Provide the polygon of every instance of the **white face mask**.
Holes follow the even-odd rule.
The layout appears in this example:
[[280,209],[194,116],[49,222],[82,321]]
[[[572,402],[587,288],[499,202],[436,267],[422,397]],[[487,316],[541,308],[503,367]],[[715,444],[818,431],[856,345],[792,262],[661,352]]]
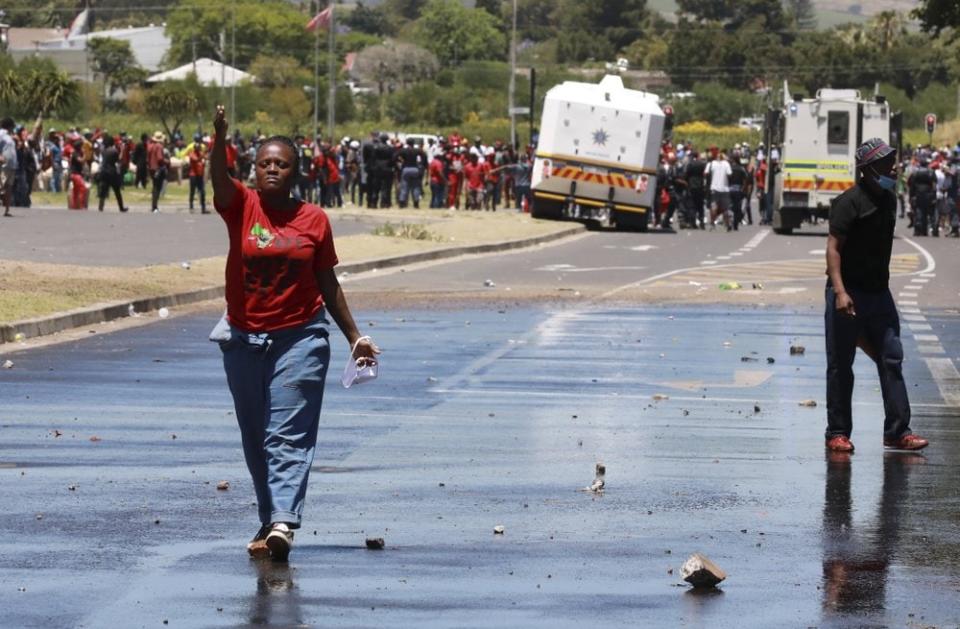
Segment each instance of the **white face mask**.
[[367,336],[363,336],[353,345],[341,378],[341,383],[344,388],[349,388],[356,384],[361,384],[376,379],[378,375],[378,361],[367,358],[354,358],[354,353],[359,342],[363,340],[372,340]]

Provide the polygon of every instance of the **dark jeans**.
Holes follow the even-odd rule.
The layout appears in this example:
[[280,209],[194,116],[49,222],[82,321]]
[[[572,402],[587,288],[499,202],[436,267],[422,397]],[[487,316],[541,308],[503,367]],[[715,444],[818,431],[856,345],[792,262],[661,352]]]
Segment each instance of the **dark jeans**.
[[690,205],[689,210],[689,223],[692,228],[699,225],[702,229],[705,223],[704,216],[705,192],[701,189],[690,189],[688,199]]
[[444,208],[445,196],[445,187],[444,183],[437,183],[431,182],[430,186],[431,190],[431,197],[430,208],[436,209],[440,209]]
[[743,213],[742,209],[743,205],[743,191],[730,189],[731,206],[733,217],[733,229],[738,231],[738,228],[743,219]]
[[122,194],[121,190],[122,184],[122,178],[119,174],[111,175],[100,174],[98,183],[99,211],[103,211],[106,199],[109,195],[111,188],[116,196],[119,209],[121,212],[125,211],[123,204]]
[[939,225],[936,214],[936,200],[933,192],[918,192],[915,198],[914,235],[919,236],[926,236],[931,227],[936,236],[939,232],[938,225]]
[[911,412],[902,371],[903,351],[900,339],[900,321],[890,290],[875,293],[847,288],[855,306],[856,316],[850,317],[838,312],[835,307],[836,295],[832,287],[828,285],[825,292],[825,332],[827,363],[827,438],[840,435],[849,437],[852,431],[852,412],[851,403],[854,381],[853,365],[859,338],[864,337],[876,354],[877,366],[885,412],[884,438],[895,439],[910,433],[909,425]]
[[159,198],[166,179],[167,172],[165,167],[151,173],[152,187],[152,204],[151,209],[154,210],[158,209]]
[[200,176],[190,176],[189,208],[192,210],[194,206],[195,193],[199,195],[201,211],[206,211],[205,198],[205,191],[204,178],[201,174]]
[[146,190],[149,173],[146,163],[141,164],[138,164],[135,174],[135,187],[140,187]]

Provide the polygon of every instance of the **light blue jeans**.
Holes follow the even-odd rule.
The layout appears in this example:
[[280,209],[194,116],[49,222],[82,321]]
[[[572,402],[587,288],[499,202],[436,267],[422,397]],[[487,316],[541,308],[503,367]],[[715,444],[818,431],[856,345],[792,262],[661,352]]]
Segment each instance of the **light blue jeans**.
[[254,484],[261,523],[286,522],[292,529],[300,526],[310,468],[313,462],[325,382],[330,357],[326,313],[322,310],[311,322],[303,326],[272,332],[252,334],[219,323],[220,335],[216,338],[217,328],[210,338],[219,342],[229,387],[233,397],[246,463]]

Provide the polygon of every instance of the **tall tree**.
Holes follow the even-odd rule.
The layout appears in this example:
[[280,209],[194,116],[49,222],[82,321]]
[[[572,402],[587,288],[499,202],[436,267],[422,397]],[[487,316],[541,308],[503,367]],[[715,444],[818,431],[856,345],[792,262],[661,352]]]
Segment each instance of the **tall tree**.
[[[286,0],[238,0],[228,3],[218,0],[180,0],[179,5],[169,13],[165,30],[171,40],[171,47],[167,54],[170,62],[174,64],[186,63],[193,58],[194,44],[197,57],[208,57],[230,64],[233,58],[231,43],[232,24],[231,11],[236,11],[236,64],[245,69],[258,54],[293,56],[303,63],[312,63],[313,45],[312,37],[304,36],[304,28],[308,18]],[[221,49],[221,34],[226,45]]]
[[199,91],[187,81],[167,81],[150,89],[145,98],[145,107],[148,114],[158,117],[168,136],[172,137],[179,128],[183,120],[190,118],[201,111],[202,101],[198,95]]
[[442,64],[447,65],[470,59],[483,60],[505,59],[506,41],[504,33],[500,32],[498,19],[483,10],[465,8],[458,0],[429,0],[416,26],[417,37],[422,46],[436,55]]
[[88,47],[91,57],[94,72],[100,76],[104,83],[107,98],[112,98],[116,92],[129,86],[138,83],[146,78],[147,72],[138,65],[131,49],[130,41],[96,37],[88,40]]
[[361,0],[357,4],[353,10],[349,12],[343,20],[344,23],[352,29],[361,32],[380,36],[389,35],[394,32],[392,25],[382,5],[377,7],[369,7]]
[[560,0],[551,17],[557,25],[558,62],[578,62],[591,58],[610,58],[641,37],[643,33],[642,28],[648,16],[645,0],[593,0],[587,3],[576,0]]
[[942,30],[953,29],[955,37],[960,29],[960,4],[955,0],[921,0],[916,9],[912,12],[912,16],[920,21],[921,28],[926,32],[932,32],[938,36]]
[[787,0],[786,5],[788,10],[789,16],[792,20],[795,27],[799,30],[811,31],[817,29],[817,19],[815,9],[812,0]]

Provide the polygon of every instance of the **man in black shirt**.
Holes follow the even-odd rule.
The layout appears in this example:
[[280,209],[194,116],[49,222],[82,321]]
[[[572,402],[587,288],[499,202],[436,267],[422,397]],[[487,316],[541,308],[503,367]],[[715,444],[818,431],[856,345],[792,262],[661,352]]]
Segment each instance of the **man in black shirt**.
[[831,451],[853,452],[851,402],[854,381],[853,364],[858,342],[876,362],[885,410],[884,445],[889,448],[919,450],[926,446],[928,441],[910,432],[910,407],[902,371],[903,354],[898,313],[889,289],[889,269],[897,210],[895,161],[896,151],[880,139],[874,138],[859,146],[856,153],[859,182],[835,199],[830,212],[830,230],[827,246],[827,274],[825,328],[827,363],[827,417],[826,446]]
[[117,147],[113,136],[106,134],[103,139],[104,147],[101,157],[98,186],[99,211],[103,212],[106,199],[111,189],[115,194],[120,212],[126,212],[123,202],[121,189],[122,185],[122,176],[120,170],[120,153]]

